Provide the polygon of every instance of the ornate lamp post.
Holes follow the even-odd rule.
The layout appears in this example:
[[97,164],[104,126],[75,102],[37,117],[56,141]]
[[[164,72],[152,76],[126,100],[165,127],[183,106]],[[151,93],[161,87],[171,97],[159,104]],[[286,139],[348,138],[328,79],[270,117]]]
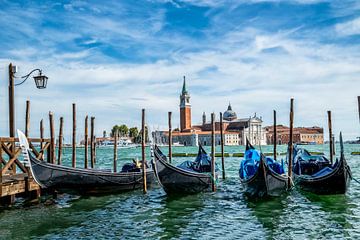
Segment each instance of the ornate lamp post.
[[38,71],[38,75],[33,77],[37,88],[40,89],[45,89],[47,85],[48,77],[44,75],[42,75],[42,70],[38,69],[33,69],[35,70],[30,71],[30,73],[20,78],[24,79],[22,82],[15,84],[14,80],[15,76],[15,74],[17,71],[17,67],[12,65],[10,62],[9,67],[9,133],[10,137],[14,137],[15,135],[15,130],[14,111],[15,113],[14,106],[15,108],[14,101],[14,90],[15,86],[18,86],[24,83],[34,72]]

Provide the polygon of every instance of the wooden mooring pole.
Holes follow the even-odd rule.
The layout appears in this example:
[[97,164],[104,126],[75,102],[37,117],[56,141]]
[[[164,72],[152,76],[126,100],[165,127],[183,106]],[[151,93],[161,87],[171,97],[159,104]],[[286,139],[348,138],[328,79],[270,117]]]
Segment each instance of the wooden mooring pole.
[[[15,114],[14,91],[15,85],[14,80],[14,76],[12,63],[10,63],[9,66],[9,89],[8,87],[9,93],[9,137],[15,137]],[[10,145],[10,149],[9,149],[14,156],[15,154],[15,143],[14,143]],[[16,165],[14,162],[11,166],[11,170],[14,175],[16,172]],[[11,202],[16,198],[13,196],[11,196]]]
[[169,152],[169,163],[173,162],[172,161],[172,121],[171,123],[172,117],[172,112],[168,112],[168,122],[169,132],[168,136]]
[[221,143],[221,154],[222,170],[222,177],[224,180],[226,176],[225,173],[225,166],[224,149],[224,140],[223,123],[223,115],[221,111],[220,114],[220,136],[221,140],[220,145]]
[[95,117],[91,117],[91,120],[90,141],[91,163],[91,168],[94,168],[95,164],[95,153],[94,155],[95,151],[94,146],[95,145],[94,140],[94,125]]
[[117,171],[117,159],[118,155],[117,151],[118,145],[117,147],[118,140],[117,142],[118,136],[118,130],[117,128],[114,134],[114,153],[113,166],[113,170],[115,174]]
[[146,193],[147,193],[146,168],[145,150],[145,136],[146,138],[145,129],[145,109],[142,109],[142,133],[141,137],[142,145],[142,167],[143,185],[143,192]]
[[273,144],[274,160],[278,159],[277,158],[277,128],[276,123],[277,125],[276,120],[276,112],[277,111],[273,110]]
[[[43,119],[41,119],[40,122],[40,149],[44,149],[43,148],[44,134],[44,132]],[[44,158],[44,154],[46,153],[43,153],[42,156],[42,158]],[[40,150],[42,151],[44,150]]]
[[14,81],[13,67],[11,62],[9,65],[9,84],[8,88],[9,92],[9,137],[15,137],[15,122],[14,99],[14,90],[15,86]]
[[27,137],[29,136],[30,126],[30,102],[28,99],[26,102],[26,113],[25,128],[25,136]]
[[50,148],[50,157],[49,162],[54,164],[55,162],[55,135],[54,124],[54,120],[53,113],[51,112],[49,112],[49,116],[50,130],[50,143],[51,147]]
[[356,97],[358,98],[358,107],[359,119],[359,123],[360,121],[360,96]]
[[76,105],[74,102],[72,105],[73,127],[72,132],[72,167],[75,168],[76,168]]
[[295,99],[291,98],[290,103],[290,130],[289,147],[289,152],[288,157],[289,155],[288,164],[288,187],[290,188],[292,184],[291,185],[292,178],[292,174],[293,150],[293,121],[294,115],[293,108],[294,100]]
[[63,137],[63,117],[60,117],[60,125],[59,130],[58,147],[58,157],[57,161],[58,165],[61,165],[62,163],[62,153]]
[[85,136],[84,143],[85,151],[84,156],[85,154],[84,159],[84,168],[87,169],[88,167],[88,116],[86,116],[85,119]]
[[211,124],[212,128],[211,133],[211,166],[212,184],[212,191],[215,192],[216,190],[215,168],[215,115],[213,112],[211,115]]
[[328,125],[329,135],[329,139],[330,159],[331,164],[333,164],[333,154],[334,152],[333,147],[334,147],[333,143],[332,130],[332,126],[331,111],[327,111],[328,119]]

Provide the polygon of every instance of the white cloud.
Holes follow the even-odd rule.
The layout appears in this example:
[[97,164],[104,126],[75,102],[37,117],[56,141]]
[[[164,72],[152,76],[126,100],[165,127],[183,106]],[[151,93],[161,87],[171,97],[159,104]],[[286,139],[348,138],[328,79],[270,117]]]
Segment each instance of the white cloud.
[[335,29],[338,34],[342,36],[357,35],[359,35],[360,33],[360,17],[343,23],[340,23],[335,25]]

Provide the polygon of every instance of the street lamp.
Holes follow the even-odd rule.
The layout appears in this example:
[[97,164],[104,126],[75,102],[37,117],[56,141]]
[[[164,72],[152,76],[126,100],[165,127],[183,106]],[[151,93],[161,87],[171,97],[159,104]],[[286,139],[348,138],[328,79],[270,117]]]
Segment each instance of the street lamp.
[[[24,83],[31,75],[33,73],[36,71],[40,72],[38,74],[38,75],[33,77],[37,88],[40,89],[45,89],[47,85],[48,77],[44,75],[42,75],[42,70],[40,69],[35,69],[30,72],[30,73],[26,75],[21,77],[22,78],[24,78],[25,79],[21,82],[17,84],[14,85],[17,86],[18,86]],[[16,69],[16,66],[15,68],[12,69]],[[14,71],[13,74],[15,73]]]
[[17,67],[12,65],[10,62],[9,67],[9,133],[10,137],[14,137],[15,136],[15,132],[14,107],[14,90],[15,86],[18,86],[24,83],[34,72],[38,71],[38,75],[34,77],[35,84],[38,89],[42,89],[46,88],[48,79],[48,77],[44,75],[42,75],[42,70],[38,69],[33,70],[28,74],[22,77],[20,77],[24,79],[22,82],[15,84],[14,80],[15,76],[15,74],[17,71]]

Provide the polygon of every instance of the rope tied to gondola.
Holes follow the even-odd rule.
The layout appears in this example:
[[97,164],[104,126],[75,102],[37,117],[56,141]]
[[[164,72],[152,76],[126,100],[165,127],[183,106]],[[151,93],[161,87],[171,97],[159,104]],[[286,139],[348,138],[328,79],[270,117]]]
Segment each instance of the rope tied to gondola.
[[207,173],[206,175],[210,176],[211,180],[213,181],[215,185],[218,185],[219,181],[218,178],[214,177],[213,177],[211,173]]

